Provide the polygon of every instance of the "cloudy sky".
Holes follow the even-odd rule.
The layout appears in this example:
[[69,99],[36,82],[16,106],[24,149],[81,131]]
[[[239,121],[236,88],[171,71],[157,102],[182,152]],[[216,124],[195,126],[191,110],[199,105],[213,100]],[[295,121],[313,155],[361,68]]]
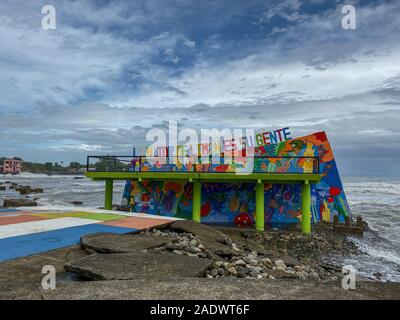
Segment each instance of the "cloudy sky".
[[[86,154],[130,154],[132,146],[145,146],[145,134],[151,127],[165,128],[170,120],[176,120],[181,127],[202,128],[240,128],[273,129],[289,126],[295,137],[321,130],[326,131],[333,147],[340,171],[345,175],[400,176],[400,1],[264,0],[215,0],[53,1],[1,0],[0,8],[0,156],[20,156],[29,161],[85,161]],[[343,4],[353,4],[356,8],[357,30],[344,30],[341,26]],[[56,7],[56,30],[44,30],[41,26],[43,15],[40,10],[48,3]]]

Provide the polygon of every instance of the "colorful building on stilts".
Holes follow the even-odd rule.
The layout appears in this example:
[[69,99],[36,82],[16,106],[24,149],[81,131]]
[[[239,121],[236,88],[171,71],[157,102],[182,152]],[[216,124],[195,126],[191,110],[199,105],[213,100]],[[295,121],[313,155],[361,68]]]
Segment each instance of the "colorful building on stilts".
[[148,157],[133,157],[127,170],[123,172],[88,171],[87,176],[96,180],[106,180],[105,208],[112,209],[112,180],[126,180],[122,204],[132,212],[137,212],[195,220],[202,223],[243,226],[252,226],[261,231],[268,227],[278,227],[293,223],[300,223],[304,233],[310,233],[312,222],[331,221],[336,214],[341,222],[350,212],[331,147],[324,131],[310,135],[252,148],[251,171],[244,173],[240,171],[249,165],[249,155],[235,154],[231,157],[224,156],[219,164],[206,163],[198,158],[193,160],[171,162],[170,157],[161,157],[155,160]]

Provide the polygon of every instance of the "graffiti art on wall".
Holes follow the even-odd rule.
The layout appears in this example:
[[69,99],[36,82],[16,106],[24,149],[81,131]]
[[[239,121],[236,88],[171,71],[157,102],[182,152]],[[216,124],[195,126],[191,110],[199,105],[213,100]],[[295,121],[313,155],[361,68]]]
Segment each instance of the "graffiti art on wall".
[[[302,156],[306,157],[319,156],[320,172],[323,176],[320,182],[312,185],[312,215],[313,221],[331,221],[334,215],[338,215],[340,220],[344,219],[350,212],[330,145],[324,132],[320,132],[311,135],[282,142],[278,144],[266,145],[255,149],[255,154],[260,157],[297,157]],[[202,196],[201,217],[203,223],[232,224],[243,226],[254,224],[255,208],[255,185],[251,183],[202,183]],[[171,216],[190,219],[192,215],[192,188],[191,183],[179,182],[149,182],[127,181],[123,197],[123,204],[130,207],[132,212],[141,212],[166,216]],[[265,184],[265,220],[267,224],[280,224],[297,222],[301,220],[301,187],[296,184]],[[293,159],[282,161],[260,161],[259,166],[264,172],[293,172],[295,167],[296,172],[313,172],[316,164],[306,159]],[[191,168],[182,167],[179,169],[191,171]],[[222,170],[220,166],[218,170]]]

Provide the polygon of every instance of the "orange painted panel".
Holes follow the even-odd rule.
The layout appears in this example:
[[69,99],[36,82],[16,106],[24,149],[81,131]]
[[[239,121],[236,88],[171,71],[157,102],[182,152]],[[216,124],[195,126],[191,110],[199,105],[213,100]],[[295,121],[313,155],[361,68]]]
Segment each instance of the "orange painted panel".
[[143,229],[159,225],[165,224],[172,221],[173,220],[161,219],[146,218],[140,217],[128,217],[123,219],[104,222],[100,224],[119,227],[133,228],[138,229]]

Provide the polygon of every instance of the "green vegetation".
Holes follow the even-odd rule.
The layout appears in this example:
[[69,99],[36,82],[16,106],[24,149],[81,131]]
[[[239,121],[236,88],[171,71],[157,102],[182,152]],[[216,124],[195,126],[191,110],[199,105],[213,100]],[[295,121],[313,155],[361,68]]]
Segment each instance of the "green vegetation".
[[[65,166],[57,162],[56,163],[48,162],[42,163],[34,162],[30,162],[24,161],[23,165],[23,169],[22,171],[35,173],[52,172],[69,172],[73,173],[78,171],[83,168],[86,169],[86,164],[84,165],[77,162],[70,162],[69,166]],[[4,165],[4,160],[9,159],[6,157],[0,157],[0,165]],[[19,160],[23,161],[23,159],[19,157],[13,157],[13,159]]]
[[[22,171],[26,172],[39,173],[75,173],[83,170],[81,169],[86,169],[86,164],[81,164],[78,162],[70,162],[69,165],[65,165],[62,163],[54,162],[47,162],[43,163],[35,162],[24,161]],[[107,156],[93,164],[91,164],[91,167],[96,169],[96,171],[128,171],[129,162],[121,162],[116,158],[111,157],[113,156]],[[0,165],[3,165],[5,159],[9,159],[6,157],[0,157]],[[20,160],[24,160],[18,157],[14,157],[14,159]]]
[[70,173],[76,172],[80,169],[82,168],[86,168],[86,165],[79,164],[78,162],[71,162],[68,166],[64,166],[56,162],[57,163],[48,162],[44,163],[28,162],[24,162],[23,167],[23,171],[28,172],[36,173],[49,172],[72,172]]
[[103,159],[102,159],[90,166],[93,167],[98,171],[102,172],[109,171],[128,171],[129,166],[129,162],[125,163],[119,161],[115,158],[108,156],[107,158]]

